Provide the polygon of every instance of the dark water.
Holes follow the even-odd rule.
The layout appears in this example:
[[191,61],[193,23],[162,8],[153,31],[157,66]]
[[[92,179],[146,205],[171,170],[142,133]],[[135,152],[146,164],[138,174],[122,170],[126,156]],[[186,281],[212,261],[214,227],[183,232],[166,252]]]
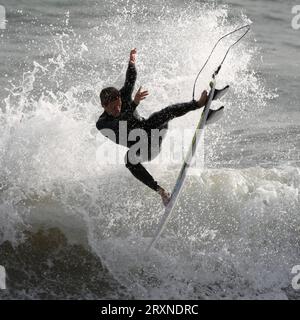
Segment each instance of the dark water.
[[[300,178],[299,51],[299,32],[291,28],[293,1],[219,1],[214,4],[197,1],[79,1],[11,1],[1,1],[7,12],[7,29],[0,31],[0,119],[1,123],[0,156],[0,265],[5,266],[7,274],[7,290],[0,291],[2,299],[135,299],[139,298],[174,299],[297,299],[300,295],[291,288],[292,266],[300,264],[299,249],[300,240],[299,195]],[[107,165],[99,148],[104,141],[95,128],[95,122],[101,111],[98,100],[99,91],[106,85],[122,86],[129,50],[137,46],[138,85],[146,87],[151,94],[138,109],[145,116],[173,102],[190,100],[194,78],[218,37],[239,26],[251,22],[252,31],[229,55],[218,78],[218,85],[231,84],[231,90],[224,100],[226,111],[223,119],[205,131],[205,167],[200,176],[193,175],[188,178],[177,208],[159,243],[147,256],[143,255],[162,213],[161,203],[155,194],[135,180],[123,165]],[[147,164],[148,168],[163,185],[171,190],[180,167],[167,162],[163,164]],[[219,48],[199,80],[197,94],[205,87],[212,72],[220,61],[230,42],[229,38]],[[177,139],[181,138],[179,129],[195,127],[198,114],[194,113],[171,122]],[[167,159],[168,152],[165,147],[162,156]]]

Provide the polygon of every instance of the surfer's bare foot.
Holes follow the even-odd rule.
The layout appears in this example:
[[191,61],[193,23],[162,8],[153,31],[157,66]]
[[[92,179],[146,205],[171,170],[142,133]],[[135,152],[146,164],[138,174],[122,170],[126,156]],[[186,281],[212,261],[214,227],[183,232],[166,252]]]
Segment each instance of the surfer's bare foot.
[[208,94],[206,90],[204,90],[201,95],[200,99],[197,102],[199,108],[204,107],[206,105],[208,98]]
[[164,206],[168,206],[167,205],[169,202],[171,198],[171,194],[162,188],[160,186],[158,192],[162,199]]

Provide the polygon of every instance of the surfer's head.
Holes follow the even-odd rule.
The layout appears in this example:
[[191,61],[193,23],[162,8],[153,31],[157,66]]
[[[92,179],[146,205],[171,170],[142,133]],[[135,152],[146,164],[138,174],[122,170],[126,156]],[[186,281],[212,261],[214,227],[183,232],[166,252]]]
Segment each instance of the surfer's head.
[[122,103],[120,94],[119,90],[113,87],[108,87],[106,88],[105,88],[101,91],[100,96],[101,103],[103,107],[108,114],[113,116],[115,117],[119,116],[119,115],[121,111],[121,107]]

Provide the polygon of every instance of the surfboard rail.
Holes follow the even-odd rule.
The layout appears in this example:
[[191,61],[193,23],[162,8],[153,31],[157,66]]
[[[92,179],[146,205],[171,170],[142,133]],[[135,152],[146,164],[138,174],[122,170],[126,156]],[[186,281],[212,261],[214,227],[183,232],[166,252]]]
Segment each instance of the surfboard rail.
[[156,231],[151,241],[146,250],[146,253],[155,245],[164,229],[174,209],[179,196],[184,184],[187,174],[188,169],[190,165],[196,150],[199,139],[200,140],[204,130],[208,114],[214,95],[216,84],[215,76],[210,83],[210,91],[207,104],[205,106],[200,118],[187,154],[183,163],[174,187],[172,191],[171,198],[165,209],[165,211],[159,223]]

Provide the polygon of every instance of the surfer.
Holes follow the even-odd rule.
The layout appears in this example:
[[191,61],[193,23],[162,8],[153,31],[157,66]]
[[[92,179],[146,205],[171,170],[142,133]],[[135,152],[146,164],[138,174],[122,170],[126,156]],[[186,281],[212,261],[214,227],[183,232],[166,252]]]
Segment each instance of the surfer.
[[[125,146],[129,148],[125,156],[125,165],[135,177],[160,195],[165,206],[167,205],[170,199],[170,194],[154,180],[152,176],[141,163],[153,160],[160,152],[162,141],[168,128],[168,122],[173,119],[182,116],[191,111],[204,107],[208,99],[208,95],[207,91],[203,91],[199,100],[193,100],[189,102],[174,104],[164,108],[161,110],[152,114],[146,119],[140,116],[136,109],[140,102],[148,96],[148,90],[143,90],[140,86],[132,101],[132,95],[137,76],[137,72],[135,66],[137,49],[135,48],[131,50],[124,86],[119,90],[113,87],[108,87],[103,89],[100,94],[100,100],[104,111],[100,116],[96,124],[97,129],[105,136],[114,142]],[[136,129],[142,130],[146,133],[147,141],[147,155],[133,147],[138,142],[128,138],[130,132]],[[151,145],[151,130],[159,130],[159,137],[157,146]],[[207,123],[215,121],[213,120],[218,111],[222,111],[224,107],[214,110],[209,110]],[[227,90],[230,86],[226,86],[224,89],[215,91],[214,99],[219,99]],[[121,128],[121,123],[126,123],[127,129],[125,136],[120,136]]]

